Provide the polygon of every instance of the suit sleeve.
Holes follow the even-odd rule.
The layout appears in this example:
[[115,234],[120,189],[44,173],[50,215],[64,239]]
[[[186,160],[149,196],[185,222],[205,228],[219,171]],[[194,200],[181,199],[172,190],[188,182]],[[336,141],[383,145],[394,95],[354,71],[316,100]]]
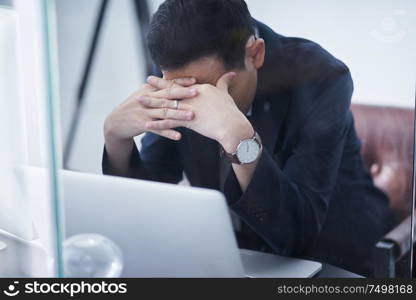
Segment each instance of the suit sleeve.
[[[129,170],[126,172],[130,178],[156,181],[170,183],[178,183],[183,178],[183,167],[181,159],[177,149],[176,142],[149,132],[144,135],[141,141],[141,150],[140,152],[135,144],[130,157],[129,166]],[[111,167],[105,147],[104,148],[102,163],[102,169],[104,175],[121,176]],[[151,75],[162,77],[162,74],[159,68],[153,65]]]
[[250,228],[260,235],[273,250],[282,255],[296,255],[301,254],[302,249],[316,239],[325,220],[331,195],[335,187],[344,145],[349,125],[349,109],[353,88],[352,80],[348,71],[331,76],[320,84],[315,92],[311,91],[303,94],[311,99],[302,99],[307,103],[311,103],[307,118],[299,130],[299,138],[292,154],[281,169],[276,163],[269,152],[264,149],[248,187],[243,194],[234,173],[231,169],[226,181],[224,192],[231,207]]
[[[177,183],[183,178],[183,165],[177,147],[176,142],[170,140],[152,133],[146,133],[141,142],[142,147],[140,153],[135,144],[130,157],[129,168],[126,173],[131,178],[156,181],[170,183]],[[105,147],[104,148],[102,166],[103,174],[108,175],[119,176],[115,170],[111,167]]]

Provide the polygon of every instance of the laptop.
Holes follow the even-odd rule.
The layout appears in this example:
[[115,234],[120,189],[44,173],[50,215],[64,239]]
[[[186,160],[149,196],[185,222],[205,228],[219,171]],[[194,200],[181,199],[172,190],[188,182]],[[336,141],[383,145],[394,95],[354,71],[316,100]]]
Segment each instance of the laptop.
[[64,197],[65,234],[67,238],[79,234],[89,233],[103,235],[118,245],[121,250],[124,266],[120,277],[287,277],[312,277],[322,269],[321,263],[307,260],[286,257],[244,249],[238,249],[226,201],[222,193],[213,190],[108,176],[62,171],[61,178],[63,183]]

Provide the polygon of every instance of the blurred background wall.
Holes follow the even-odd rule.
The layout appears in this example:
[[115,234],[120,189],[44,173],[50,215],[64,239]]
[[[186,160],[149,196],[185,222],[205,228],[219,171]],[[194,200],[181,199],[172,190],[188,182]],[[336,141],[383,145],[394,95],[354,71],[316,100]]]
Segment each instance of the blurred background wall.
[[[312,1],[304,0],[285,1],[281,0],[247,0],[252,15],[283,35],[304,37],[316,41],[349,66],[355,82],[354,102],[381,105],[413,107],[415,100],[416,65],[416,2],[412,0],[369,0],[363,1],[357,0],[341,1],[319,0]],[[70,169],[96,173],[101,173],[100,164],[103,144],[102,127],[105,118],[115,106],[137,89],[144,80],[142,64],[143,56],[132,1],[128,0],[115,0],[110,2],[89,86],[87,91],[85,108],[81,118],[72,156],[69,165]],[[76,94],[100,2],[99,0],[56,0],[59,50],[62,136],[66,139],[71,115],[74,105]],[[153,13],[162,0],[150,0],[150,6]]]
[[[144,77],[141,66],[142,53],[139,45],[138,30],[132,1],[127,0],[110,1],[104,23],[100,40],[98,45],[96,59],[92,69],[88,88],[86,92],[84,109],[81,117],[69,166],[72,170],[100,173],[100,163],[103,147],[102,125],[107,114],[120,102],[138,88]],[[81,77],[101,0],[56,0],[57,16],[60,78],[62,134],[63,140],[67,138],[70,120],[73,110]]]

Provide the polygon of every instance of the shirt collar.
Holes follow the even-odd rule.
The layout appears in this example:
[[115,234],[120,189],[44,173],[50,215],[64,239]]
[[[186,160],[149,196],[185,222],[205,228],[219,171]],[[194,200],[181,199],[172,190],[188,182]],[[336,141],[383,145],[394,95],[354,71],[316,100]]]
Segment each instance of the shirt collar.
[[252,113],[252,106],[250,106],[250,108],[248,112],[247,111],[246,116],[251,117]]

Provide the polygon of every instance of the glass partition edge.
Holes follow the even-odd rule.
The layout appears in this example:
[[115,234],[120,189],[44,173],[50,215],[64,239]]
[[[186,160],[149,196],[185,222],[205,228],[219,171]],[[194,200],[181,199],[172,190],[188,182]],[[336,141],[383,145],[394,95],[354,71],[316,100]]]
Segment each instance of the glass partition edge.
[[411,243],[410,256],[410,277],[416,277],[414,274],[415,270],[414,269],[414,259],[415,252],[414,254],[415,232],[415,216],[416,202],[415,198],[416,194],[416,157],[415,153],[416,149],[416,83],[415,86],[415,101],[414,124],[414,132],[413,139],[414,137],[413,146],[413,164],[412,193],[411,216],[411,234],[410,239]]
[[61,216],[60,198],[61,194],[58,175],[58,171],[57,140],[56,123],[55,116],[56,108],[54,104],[58,102],[57,83],[57,71],[54,66],[56,66],[56,47],[53,36],[56,32],[53,30],[55,15],[54,5],[53,1],[45,0],[41,0],[41,7],[43,20],[45,53],[45,75],[48,83],[47,90],[47,96],[46,111],[49,140],[49,164],[50,162],[49,174],[51,183],[52,213],[52,218],[55,234],[55,273],[57,277],[64,277],[64,273],[62,259],[62,242],[63,230],[61,220]]

